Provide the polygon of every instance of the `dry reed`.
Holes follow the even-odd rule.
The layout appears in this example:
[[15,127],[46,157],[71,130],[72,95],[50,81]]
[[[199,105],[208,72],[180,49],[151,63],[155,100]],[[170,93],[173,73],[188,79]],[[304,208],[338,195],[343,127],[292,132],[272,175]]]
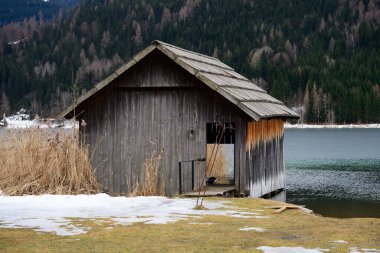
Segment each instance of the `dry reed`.
[[259,121],[248,122],[246,138],[246,150],[249,152],[257,147],[261,143],[266,143],[271,140],[282,137],[284,133],[284,119],[263,119]]
[[[212,171],[210,171],[210,177],[215,177],[218,179],[218,183],[229,183],[229,180],[227,176],[228,166],[228,161],[225,154],[221,144],[220,144],[219,148],[213,146],[215,146],[219,144],[207,144],[207,161],[213,161],[213,164]],[[212,150],[216,150],[216,152],[214,151]]]
[[150,158],[146,159],[143,165],[144,171],[144,178],[142,184],[138,180],[129,196],[163,196],[165,192],[164,189],[164,184],[159,179],[159,169],[161,161],[163,158],[163,148],[159,153],[153,152]]
[[34,128],[32,129],[14,130],[8,132],[0,148],[0,189],[5,195],[46,194],[66,194],[99,193],[99,186],[95,177],[94,172],[90,164],[88,148],[85,146],[80,147],[77,134],[59,133],[55,133],[50,129],[42,129]]

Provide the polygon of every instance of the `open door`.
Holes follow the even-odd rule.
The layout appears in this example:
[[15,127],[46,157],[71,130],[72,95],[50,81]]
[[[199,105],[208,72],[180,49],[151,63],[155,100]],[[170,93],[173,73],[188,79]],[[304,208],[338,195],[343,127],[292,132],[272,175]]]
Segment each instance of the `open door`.
[[209,185],[234,185],[235,181],[235,135],[235,129],[233,123],[206,123],[206,136],[207,140],[206,155],[207,183]]

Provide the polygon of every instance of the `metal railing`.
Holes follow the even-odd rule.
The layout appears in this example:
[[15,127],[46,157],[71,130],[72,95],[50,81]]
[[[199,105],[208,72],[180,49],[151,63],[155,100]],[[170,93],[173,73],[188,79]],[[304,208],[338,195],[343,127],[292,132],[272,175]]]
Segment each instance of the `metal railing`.
[[179,161],[179,194],[182,194],[182,183],[183,179],[182,172],[182,163],[191,163],[191,189],[194,190],[194,186],[195,184],[194,180],[195,174],[195,165],[194,165],[196,161],[200,161],[201,162],[206,161],[206,158],[200,158],[196,159],[183,161]]

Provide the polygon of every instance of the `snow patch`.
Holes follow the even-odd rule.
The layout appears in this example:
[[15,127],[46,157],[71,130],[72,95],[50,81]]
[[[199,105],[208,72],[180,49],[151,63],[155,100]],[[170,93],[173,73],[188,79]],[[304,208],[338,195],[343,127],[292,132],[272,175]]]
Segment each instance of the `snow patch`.
[[361,249],[357,247],[353,247],[349,249],[350,251],[350,253],[379,253],[380,251],[380,250],[372,248],[361,248]]
[[288,129],[321,129],[326,128],[341,129],[366,128],[380,128],[380,124],[350,124],[344,125],[332,124],[314,125],[310,124],[294,124],[286,123],[284,127]]
[[266,219],[271,217],[267,216],[262,216],[256,215],[258,216],[254,216],[254,218],[259,219]]
[[25,37],[19,40],[13,41],[11,41],[6,44],[11,45],[17,45],[23,42],[28,40],[28,37]]
[[222,201],[206,201],[207,210],[194,210],[196,199],[171,199],[164,197],[111,197],[106,194],[98,194],[96,195],[50,195],[28,196],[0,196],[0,227],[9,228],[30,228],[42,232],[51,232],[61,235],[73,235],[85,233],[90,229],[82,225],[76,224],[69,218],[90,219],[94,219],[97,223],[104,219],[108,219],[115,224],[126,225],[130,225],[137,222],[142,222],[146,224],[165,224],[187,219],[199,217],[203,215],[240,216],[245,217],[254,215],[247,212],[238,212],[234,207],[228,206]]
[[322,249],[318,248],[312,249],[306,249],[302,247],[276,247],[262,246],[257,248],[257,249],[261,250],[265,253],[320,253],[329,251],[329,249]]
[[246,227],[238,229],[241,231],[253,231],[251,230],[258,232],[264,232],[265,230],[266,229],[255,227]]
[[333,240],[335,241],[331,241],[329,242],[340,244],[347,244],[348,242],[344,240]]
[[25,109],[20,109],[17,113],[8,117],[4,117],[0,122],[0,126],[12,129],[19,129],[36,127],[39,128],[66,128],[64,129],[78,128],[79,126],[78,122],[75,122],[71,120],[60,120],[52,118],[41,119],[37,118],[32,120],[30,116]]

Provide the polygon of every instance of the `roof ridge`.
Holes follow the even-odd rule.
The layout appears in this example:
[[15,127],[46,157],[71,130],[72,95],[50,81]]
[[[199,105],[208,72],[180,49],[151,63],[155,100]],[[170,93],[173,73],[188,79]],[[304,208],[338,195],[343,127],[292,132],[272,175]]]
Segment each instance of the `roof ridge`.
[[226,74],[224,73],[217,73],[209,71],[203,70],[199,70],[200,73],[204,73],[208,74],[221,76],[230,78],[242,81],[245,81],[251,83],[255,85],[254,83],[253,83],[248,79],[239,78],[235,76]]
[[239,101],[240,103],[249,102],[254,102],[267,103],[271,104],[284,105],[284,103],[280,101],[276,102],[278,101],[271,101],[263,99],[244,99]]
[[[231,88],[245,90],[255,91],[256,92],[269,95],[267,92],[268,91],[256,89],[254,88],[250,88],[238,86],[230,85],[220,85],[220,88]],[[201,74],[205,72],[199,72]],[[257,84],[256,86],[258,87]]]
[[[184,56],[176,56],[179,58],[188,60],[193,61],[194,61],[205,64],[219,68],[223,69],[224,70],[234,71],[235,73],[235,70],[231,67],[227,65],[226,66],[230,67],[228,68],[218,65],[211,63],[196,59]],[[219,60],[219,62],[220,62],[224,64],[224,63]]]
[[[203,57],[218,61],[219,62],[225,64],[220,59],[207,55],[196,52],[179,47],[173,45],[159,40],[155,40],[151,43],[154,45],[157,44],[161,44],[167,46],[178,49],[185,52],[197,55]],[[190,60],[194,60],[198,61],[196,59],[192,59]],[[232,67],[231,69],[233,69]]]

